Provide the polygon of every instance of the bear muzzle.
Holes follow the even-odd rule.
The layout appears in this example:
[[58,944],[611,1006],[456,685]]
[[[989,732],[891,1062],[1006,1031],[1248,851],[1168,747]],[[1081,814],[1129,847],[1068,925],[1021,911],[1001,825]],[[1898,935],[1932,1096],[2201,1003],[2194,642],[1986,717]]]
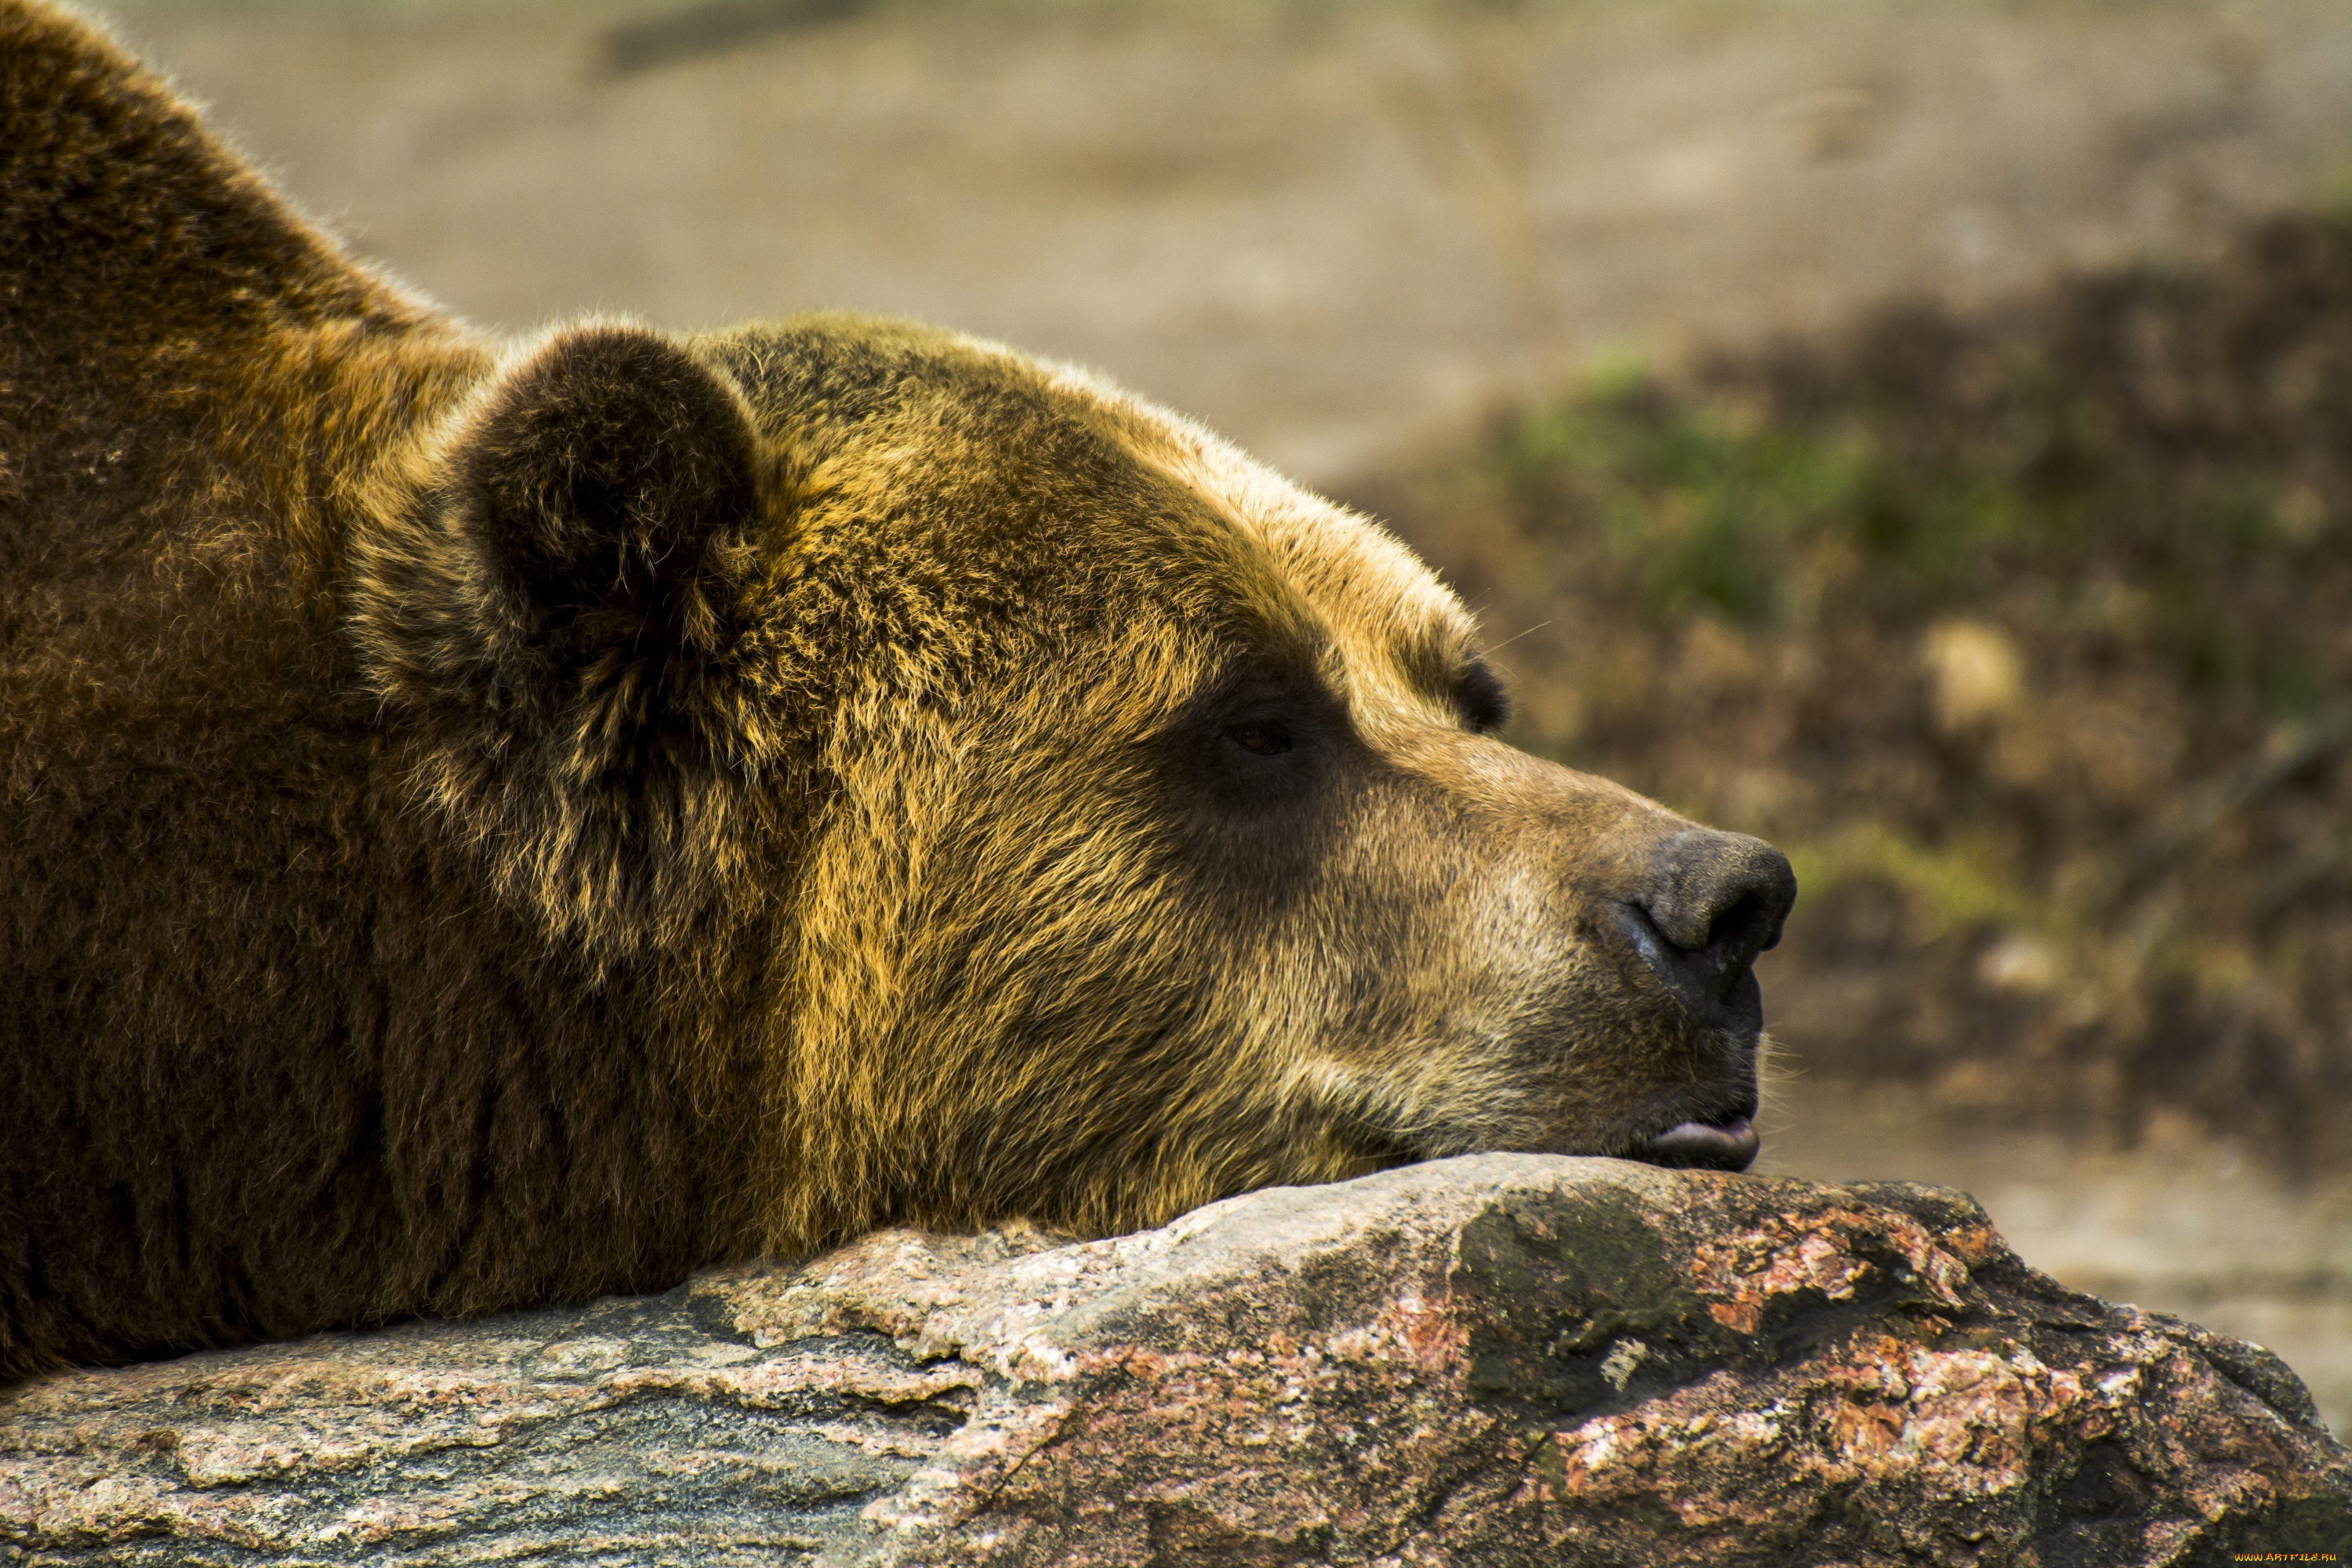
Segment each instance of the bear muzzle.
[[[1758,954],[1778,943],[1797,892],[1794,874],[1785,856],[1766,843],[1743,835],[1692,827],[1665,839],[1651,856],[1646,885],[1617,901],[1612,916],[1619,933],[1669,996],[1699,1025],[1752,1047],[1763,1029],[1760,990],[1752,968]],[[1637,1157],[1664,1166],[1742,1171],[1751,1164],[1760,1148],[1752,1094],[1747,1103],[1680,1121],[1642,1142]]]

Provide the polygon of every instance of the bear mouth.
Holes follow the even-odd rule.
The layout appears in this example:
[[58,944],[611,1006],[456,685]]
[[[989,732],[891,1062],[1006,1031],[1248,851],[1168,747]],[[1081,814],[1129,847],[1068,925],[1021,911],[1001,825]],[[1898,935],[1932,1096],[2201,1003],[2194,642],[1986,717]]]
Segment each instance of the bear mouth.
[[1736,1173],[1747,1171],[1760,1151],[1760,1138],[1752,1120],[1754,1106],[1706,1119],[1684,1120],[1640,1142],[1630,1157],[1662,1167],[1683,1169],[1709,1169]]
[[[1753,1119],[1759,1106],[1752,1099],[1739,1108],[1690,1116],[1658,1130],[1607,1146],[1555,1146],[1540,1151],[1572,1155],[1612,1155],[1669,1169],[1712,1170],[1736,1173],[1747,1171],[1760,1152],[1761,1139]],[[1446,1147],[1359,1125],[1349,1130],[1347,1142],[1361,1166],[1356,1173],[1368,1173],[1480,1151],[1482,1145],[1473,1142]]]

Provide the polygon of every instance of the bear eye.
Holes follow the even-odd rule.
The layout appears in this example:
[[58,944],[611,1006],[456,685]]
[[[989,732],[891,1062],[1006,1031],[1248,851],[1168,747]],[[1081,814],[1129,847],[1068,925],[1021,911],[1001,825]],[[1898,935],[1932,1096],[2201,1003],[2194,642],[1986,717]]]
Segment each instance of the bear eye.
[[1288,734],[1280,725],[1265,721],[1252,721],[1228,729],[1225,736],[1244,750],[1260,756],[1274,756],[1292,752],[1293,743]]

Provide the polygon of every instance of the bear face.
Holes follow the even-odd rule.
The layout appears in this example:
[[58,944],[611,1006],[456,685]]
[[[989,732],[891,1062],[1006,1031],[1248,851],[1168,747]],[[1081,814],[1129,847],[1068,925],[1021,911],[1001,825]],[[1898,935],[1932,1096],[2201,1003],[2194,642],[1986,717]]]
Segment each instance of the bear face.
[[780,1247],[891,1219],[962,1226],[1013,1213],[1095,1234],[1147,1226],[1224,1194],[1487,1148],[1607,1153],[1740,1167],[1751,1157],[1760,1013],[1749,963],[1777,935],[1795,891],[1784,859],[1755,841],[1700,830],[1621,787],[1530,758],[1495,740],[1503,701],[1460,603],[1377,526],[1293,487],[1200,429],[1083,375],[961,338],[893,323],[823,317],[688,342],[610,326],[562,333],[505,372],[430,442],[385,511],[402,523],[366,541],[356,628],[394,722],[415,731],[415,787],[498,860],[500,885],[535,908],[551,940],[620,952],[720,941],[759,945],[768,985],[741,1050],[758,1058],[761,1236]]

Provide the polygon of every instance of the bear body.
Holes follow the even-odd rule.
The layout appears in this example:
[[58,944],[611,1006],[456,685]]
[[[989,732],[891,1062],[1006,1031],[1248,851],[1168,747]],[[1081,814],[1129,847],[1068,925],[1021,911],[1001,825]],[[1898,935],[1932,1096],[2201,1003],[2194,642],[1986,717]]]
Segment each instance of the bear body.
[[595,321],[509,343],[478,335],[343,257],[100,34],[36,0],[0,0],[0,1378],[426,1313],[466,1313],[667,1286],[709,1261],[809,1248],[887,1222],[966,1227],[1018,1215],[1096,1235],[1153,1223],[1224,1194],[1483,1148],[1554,1149],[1738,1167],[1751,1155],[1760,1019],[1750,967],[1794,898],[1784,860],[1494,741],[1501,700],[1459,603],[1382,531],[1091,377],[943,331],[824,316],[685,338]]

